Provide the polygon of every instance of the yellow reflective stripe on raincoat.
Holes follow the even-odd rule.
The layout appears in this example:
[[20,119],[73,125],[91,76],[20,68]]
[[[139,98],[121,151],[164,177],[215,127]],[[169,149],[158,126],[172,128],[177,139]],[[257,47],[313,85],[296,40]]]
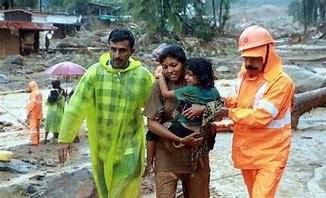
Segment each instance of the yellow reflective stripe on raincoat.
[[[93,172],[101,175],[94,175],[95,182],[99,191],[100,196],[113,197],[123,197],[138,196],[137,191],[140,186],[140,179],[144,161],[145,139],[145,131],[141,109],[147,100],[153,80],[153,75],[145,68],[141,66],[140,62],[130,58],[129,65],[126,69],[114,69],[107,64],[110,59],[109,54],[105,54],[100,57],[100,62],[93,65],[86,71],[79,83],[65,111],[60,133],[59,136],[59,142],[66,143],[72,142],[85,116],[88,129],[88,134],[91,152]],[[98,169],[95,162],[99,162],[103,163],[105,168],[104,172]],[[100,189],[108,189],[108,192],[104,191]]]

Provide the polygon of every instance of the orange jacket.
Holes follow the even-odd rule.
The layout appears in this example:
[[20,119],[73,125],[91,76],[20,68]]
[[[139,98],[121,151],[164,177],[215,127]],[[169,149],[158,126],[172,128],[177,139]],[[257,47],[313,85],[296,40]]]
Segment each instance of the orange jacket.
[[27,115],[29,115],[29,118],[32,119],[42,119],[43,115],[42,114],[42,96],[39,90],[38,91],[38,86],[36,82],[32,81],[31,81],[28,86],[31,91],[29,98],[27,102]]
[[[282,64],[280,59],[274,50],[273,46],[270,46],[270,50],[268,56],[268,62],[263,73],[251,80],[244,69],[239,74],[237,92],[237,97],[229,98],[226,99],[226,104],[229,108],[228,117],[234,121],[234,133],[232,149],[232,158],[234,162],[234,167],[242,169],[259,169],[268,164],[285,167],[288,157],[290,148],[291,126],[291,102],[294,92],[295,87],[292,81],[282,70]],[[267,53],[265,48],[263,53]]]

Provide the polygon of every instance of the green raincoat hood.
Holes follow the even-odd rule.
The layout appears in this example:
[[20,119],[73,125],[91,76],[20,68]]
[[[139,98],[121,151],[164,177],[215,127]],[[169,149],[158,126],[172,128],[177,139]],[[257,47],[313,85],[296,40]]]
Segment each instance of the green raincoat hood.
[[104,53],[106,54],[101,55],[100,60],[100,65],[106,69],[109,73],[118,74],[116,73],[121,73],[135,69],[141,66],[141,62],[134,59],[130,57],[129,60],[129,66],[127,68],[123,69],[115,69],[109,64],[110,65],[106,64],[111,60],[110,55],[109,53]]

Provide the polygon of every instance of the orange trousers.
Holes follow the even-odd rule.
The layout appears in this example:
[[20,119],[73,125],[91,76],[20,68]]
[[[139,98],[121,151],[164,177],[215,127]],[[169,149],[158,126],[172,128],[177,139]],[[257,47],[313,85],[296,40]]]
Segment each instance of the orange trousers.
[[246,184],[249,195],[250,198],[274,198],[276,193],[277,188],[282,176],[284,171],[284,167],[270,166],[268,166],[261,169],[241,169],[241,172],[243,176],[245,184]]
[[30,118],[29,120],[29,124],[31,139],[31,144],[34,145],[38,145],[40,142],[40,120],[38,119],[34,119]]

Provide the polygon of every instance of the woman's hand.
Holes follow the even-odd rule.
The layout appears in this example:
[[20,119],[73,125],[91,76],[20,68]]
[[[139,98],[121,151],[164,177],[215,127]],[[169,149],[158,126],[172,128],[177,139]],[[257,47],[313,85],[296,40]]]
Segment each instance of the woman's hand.
[[200,145],[202,143],[203,139],[203,137],[195,137],[199,135],[199,132],[195,132],[183,138],[180,138],[180,142],[181,144],[185,144],[192,147],[196,147]]
[[205,107],[206,106],[196,104],[192,104],[192,106],[181,113],[184,115],[184,116],[191,120],[193,120],[199,117],[203,114]]

